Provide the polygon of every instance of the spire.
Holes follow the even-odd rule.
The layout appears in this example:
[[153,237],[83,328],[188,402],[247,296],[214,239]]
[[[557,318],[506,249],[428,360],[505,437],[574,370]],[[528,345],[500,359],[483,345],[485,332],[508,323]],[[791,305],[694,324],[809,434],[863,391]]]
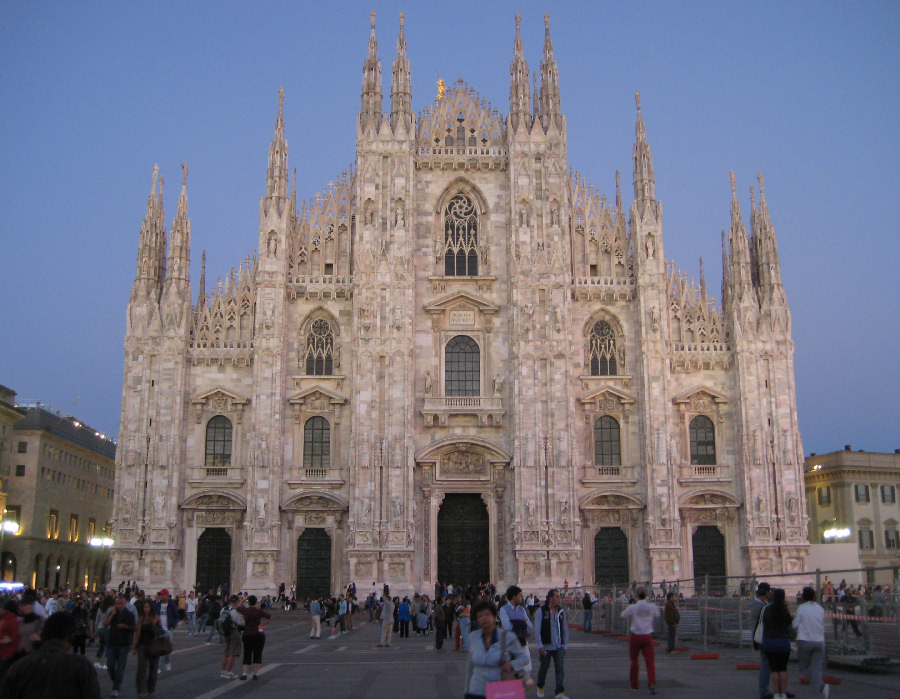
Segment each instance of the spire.
[[201,272],[199,281],[198,302],[199,307],[206,305],[206,257],[205,250],[203,250],[201,256]]
[[616,174],[616,211],[622,211],[622,201],[621,190],[620,173],[617,169]]
[[728,252],[726,234],[723,229],[721,233],[722,251],[722,274],[721,291],[722,303],[723,309],[729,305],[729,296],[730,280],[729,271]]
[[729,231],[729,248],[730,252],[729,273],[731,297],[734,301],[747,300],[753,288],[750,256],[746,231],[743,222],[740,208],[736,193],[735,178],[733,170],[730,175],[732,193],[731,212],[731,223]]
[[279,107],[276,120],[274,137],[270,146],[268,162],[266,198],[284,201],[287,194],[287,169],[288,145],[285,139],[285,131],[283,111],[284,97],[284,88],[279,88]]
[[544,19],[545,27],[544,56],[541,66],[541,80],[540,99],[542,124],[545,131],[553,121],[561,116],[559,83],[557,66],[553,54],[552,42],[550,37],[549,14],[545,14]]
[[400,28],[397,43],[397,54],[392,67],[391,114],[391,126],[395,133],[399,123],[404,122],[408,133],[412,133],[413,115],[411,105],[411,83],[410,79],[411,71],[406,51],[406,42],[404,33],[405,15],[401,11],[400,16]]
[[188,218],[186,186],[188,171],[188,165],[182,162],[183,180],[175,217],[171,226],[170,233],[171,243],[169,252],[166,281],[166,287],[175,286],[185,286],[189,281],[190,249],[190,222]]
[[652,157],[649,145],[646,140],[645,126],[642,117],[639,91],[635,95],[637,114],[635,132],[635,142],[633,154],[634,166],[634,195],[636,201],[644,201],[655,200],[655,181],[653,171]]
[[763,178],[762,173],[758,173],[760,196],[758,218],[757,245],[757,260],[759,284],[761,291],[765,297],[766,293],[775,290],[780,290],[782,286],[779,257],[777,247],[777,241],[774,229],[771,224],[768,206],[765,198]]
[[529,127],[531,123],[531,96],[529,86],[529,72],[527,63],[524,58],[523,44],[521,38],[520,29],[521,17],[517,13],[515,19],[516,28],[514,46],[514,56],[510,66],[511,81],[510,86],[510,113],[512,129],[516,129],[520,123],[525,123]]
[[533,95],[533,109],[532,114],[535,121],[540,119],[541,110],[540,107],[540,92],[538,86],[538,74],[536,73],[532,74],[533,84],[532,97]]
[[368,53],[363,68],[363,78],[361,102],[360,121],[363,128],[371,125],[377,128],[381,121],[383,96],[381,82],[381,64],[377,56],[377,40],[375,34],[375,14],[373,10],[370,15],[371,31],[368,46]]
[[151,189],[148,199],[145,216],[140,227],[136,275],[132,293],[132,300],[138,296],[149,296],[158,299],[165,273],[166,237],[162,199],[162,180],[159,176],[158,164],[153,166]]

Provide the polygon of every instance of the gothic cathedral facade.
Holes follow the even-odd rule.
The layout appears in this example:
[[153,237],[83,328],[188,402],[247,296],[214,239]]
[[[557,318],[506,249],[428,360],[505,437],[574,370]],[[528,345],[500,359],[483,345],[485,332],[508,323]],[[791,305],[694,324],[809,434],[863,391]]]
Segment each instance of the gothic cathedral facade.
[[385,112],[373,13],[357,128],[355,165],[313,198],[300,204],[290,181],[281,92],[259,221],[258,252],[207,292],[204,265],[196,295],[192,295],[186,166],[174,221],[165,229],[162,182],[156,171],[140,235],[136,276],[128,307],[114,521],[113,579],[135,579],[146,588],[220,587],[265,592],[296,580],[300,594],[336,592],[352,580],[365,589],[375,580],[397,590],[430,590],[435,580],[542,586],[730,576],[802,571],[807,552],[803,462],[796,407],[790,313],[783,288],[775,236],[760,179],[746,232],[732,179],[731,225],[723,237],[722,301],[678,271],[665,254],[662,217],[639,99],[633,157],[633,202],[625,209],[618,179],[610,200],[569,168],[565,119],[547,17],[542,61],[531,82],[516,19],[508,115],[503,115],[462,81],[444,86],[428,107],[414,115],[402,17],[392,69],[389,112]]

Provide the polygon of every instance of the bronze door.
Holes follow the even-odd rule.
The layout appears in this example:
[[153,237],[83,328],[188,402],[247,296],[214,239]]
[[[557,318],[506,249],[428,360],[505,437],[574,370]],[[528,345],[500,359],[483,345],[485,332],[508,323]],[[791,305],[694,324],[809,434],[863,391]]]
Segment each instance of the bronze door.
[[297,595],[299,600],[306,597],[331,596],[331,538],[324,529],[316,528],[308,528],[298,537],[297,556]]
[[595,585],[608,585],[627,586],[629,582],[628,543],[626,534],[618,527],[603,527],[597,533],[594,540],[595,580]]
[[200,593],[205,594],[210,590],[217,590],[220,585],[230,587],[231,551],[231,538],[226,530],[222,528],[207,528],[200,536],[198,540],[197,557],[197,569],[196,580]]
[[451,583],[456,586],[490,582],[489,518],[487,508],[479,494],[447,494],[441,506],[438,516],[437,556],[438,560],[437,572],[439,581],[444,584]]
[[706,576],[709,575],[709,591],[715,591],[724,592],[725,586],[726,565],[725,560],[725,542],[724,535],[717,529],[717,526],[698,526],[692,537],[692,543],[695,585],[695,589],[699,591],[705,583]]

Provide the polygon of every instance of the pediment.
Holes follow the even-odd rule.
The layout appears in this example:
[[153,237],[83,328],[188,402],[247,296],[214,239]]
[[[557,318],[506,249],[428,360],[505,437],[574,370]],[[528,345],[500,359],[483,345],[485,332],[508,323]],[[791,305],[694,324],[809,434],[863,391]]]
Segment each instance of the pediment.
[[479,452],[485,456],[490,463],[509,463],[512,459],[512,455],[502,447],[486,439],[474,437],[457,437],[453,436],[441,439],[428,445],[415,455],[416,463],[435,463],[441,459],[444,454],[451,451],[462,452],[468,451]]
[[321,511],[342,512],[348,510],[348,503],[334,493],[323,491],[308,491],[290,497],[281,504],[281,510]]
[[339,393],[322,385],[316,384],[300,391],[288,397],[288,402],[292,405],[297,405],[305,407],[336,405],[342,405],[347,403],[347,398]]
[[580,506],[582,510],[613,509],[629,508],[630,509],[641,509],[644,507],[643,503],[632,495],[625,492],[616,490],[612,491],[607,490],[605,491],[592,493],[583,499]]
[[740,502],[729,493],[722,491],[707,491],[694,491],[685,495],[680,501],[680,507],[702,508],[705,507],[736,507],[740,506]]
[[235,406],[242,406],[246,405],[250,402],[250,398],[224,386],[218,385],[215,387],[207,390],[195,396],[191,401],[192,404],[199,405],[207,404],[217,405],[223,409],[234,409]]
[[691,404],[700,407],[704,401],[709,408],[716,404],[723,404],[728,402],[727,397],[721,393],[705,385],[697,385],[682,392],[673,397],[672,402],[676,404]]
[[608,404],[610,400],[623,406],[634,404],[635,400],[633,396],[622,390],[612,386],[604,384],[584,394],[578,398],[579,402],[583,405],[595,405],[599,408],[602,402]]
[[179,506],[183,509],[246,510],[246,503],[242,497],[231,491],[205,491],[191,495],[186,498]]
[[425,311],[429,313],[436,314],[451,310],[458,308],[462,308],[466,310],[474,310],[486,314],[495,314],[499,312],[500,308],[486,299],[476,294],[463,290],[458,290],[447,294],[429,303],[424,306]]

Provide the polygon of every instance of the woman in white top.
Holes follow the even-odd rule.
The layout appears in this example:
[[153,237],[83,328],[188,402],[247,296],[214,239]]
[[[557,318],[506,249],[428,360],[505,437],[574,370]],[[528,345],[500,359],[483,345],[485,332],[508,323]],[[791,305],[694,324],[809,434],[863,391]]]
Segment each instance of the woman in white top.
[[812,587],[805,587],[802,591],[802,602],[799,606],[792,622],[793,628],[797,630],[798,659],[799,670],[802,677],[806,677],[810,680],[811,696],[815,699],[829,696],[829,686],[822,683],[822,673],[824,661],[825,647],[824,627],[825,617],[824,609],[815,600],[816,596],[815,591]]

